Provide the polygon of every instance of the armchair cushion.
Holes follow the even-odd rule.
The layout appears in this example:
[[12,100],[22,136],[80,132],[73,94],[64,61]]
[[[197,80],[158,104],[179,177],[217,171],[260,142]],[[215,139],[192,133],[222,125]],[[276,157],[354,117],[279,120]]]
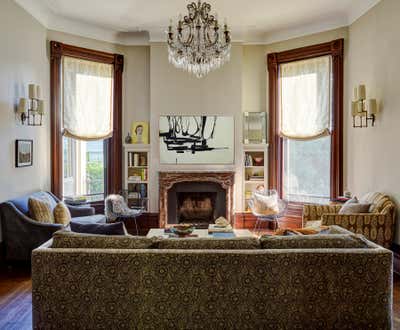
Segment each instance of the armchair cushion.
[[127,233],[126,229],[123,222],[118,222],[109,224],[93,223],[85,223],[71,222],[70,226],[72,231],[78,233],[96,234],[101,235],[126,235]]

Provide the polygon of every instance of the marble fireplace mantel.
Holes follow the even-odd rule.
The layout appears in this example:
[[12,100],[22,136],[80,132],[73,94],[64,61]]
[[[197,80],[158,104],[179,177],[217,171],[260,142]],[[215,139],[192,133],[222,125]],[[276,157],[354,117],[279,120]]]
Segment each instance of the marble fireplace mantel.
[[226,190],[226,218],[232,225],[233,221],[233,197],[234,179],[235,173],[231,171],[161,171],[159,174],[159,194],[160,198],[159,217],[159,224],[160,228],[164,228],[167,224],[168,210],[168,191],[172,188],[174,184],[181,182],[214,182],[219,184],[222,188]]

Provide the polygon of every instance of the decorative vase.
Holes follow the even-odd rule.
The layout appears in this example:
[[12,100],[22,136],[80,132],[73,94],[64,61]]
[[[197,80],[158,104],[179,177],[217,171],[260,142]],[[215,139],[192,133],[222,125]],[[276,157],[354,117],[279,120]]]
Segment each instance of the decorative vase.
[[125,138],[125,143],[127,144],[131,144],[132,142],[132,138],[129,132],[128,134]]

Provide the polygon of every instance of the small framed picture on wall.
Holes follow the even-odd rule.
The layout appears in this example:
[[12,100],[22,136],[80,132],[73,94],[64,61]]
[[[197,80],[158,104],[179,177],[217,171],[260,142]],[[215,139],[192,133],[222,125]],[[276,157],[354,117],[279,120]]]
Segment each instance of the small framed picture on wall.
[[15,143],[15,166],[18,167],[23,167],[32,166],[33,162],[33,140],[16,140]]

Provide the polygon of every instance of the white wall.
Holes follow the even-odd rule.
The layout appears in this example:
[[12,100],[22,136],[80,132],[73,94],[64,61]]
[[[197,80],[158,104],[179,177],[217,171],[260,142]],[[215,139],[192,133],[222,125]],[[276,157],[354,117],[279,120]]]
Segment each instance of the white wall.
[[[46,51],[46,29],[31,16],[11,0],[1,0],[0,5],[0,44],[2,45],[0,53],[0,139],[1,143],[0,162],[1,166],[0,177],[0,201],[39,189],[49,189],[50,175],[49,155],[50,135],[48,113],[45,117],[43,127],[22,126],[15,113],[16,106],[20,97],[28,97],[28,84],[33,83],[40,85],[47,112],[49,111],[49,63]],[[33,167],[15,168],[15,139],[33,139]]]
[[[346,160],[345,167],[347,171],[345,186],[357,195],[361,195],[369,191],[379,191],[387,193],[393,197],[398,204],[400,200],[400,154],[399,150],[400,100],[400,38],[399,34],[400,28],[400,0],[383,0],[349,27],[348,62],[346,68],[348,75],[345,100],[347,125],[345,129],[347,133],[345,141],[346,151]],[[352,127],[351,117],[349,107],[353,91],[353,87],[361,83],[366,84],[368,98],[377,98],[381,107],[381,112],[377,117],[376,127],[357,129]],[[395,241],[400,245],[400,233],[398,229]]]
[[[241,124],[242,52],[242,45],[232,45],[231,60],[220,69],[211,73],[200,79],[176,68],[168,62],[168,54],[165,44],[152,44],[150,52],[150,100],[151,107],[150,120],[151,134],[150,138],[151,146],[151,173],[150,192],[151,196],[150,207],[151,211],[158,211],[158,171],[181,170],[236,170],[236,190],[237,196],[241,195],[241,179],[240,175],[241,157],[241,143],[242,129]],[[235,162],[234,166],[210,165],[159,165],[159,116],[165,114],[193,114],[230,115],[235,117]]]

